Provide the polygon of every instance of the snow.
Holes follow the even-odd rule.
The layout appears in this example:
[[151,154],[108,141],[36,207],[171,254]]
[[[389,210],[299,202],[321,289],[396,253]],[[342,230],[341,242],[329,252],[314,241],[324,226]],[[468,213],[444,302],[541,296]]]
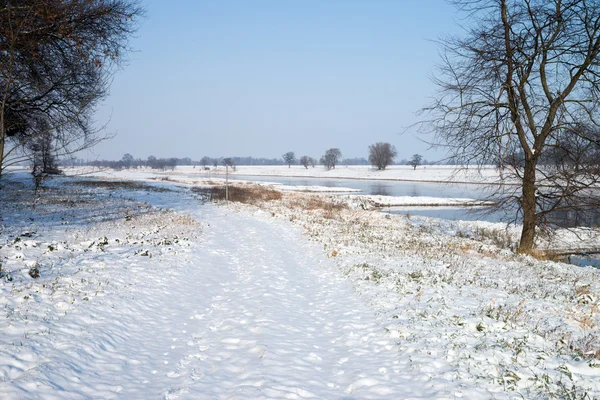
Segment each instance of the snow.
[[[352,179],[388,180],[439,182],[477,182],[494,181],[499,178],[498,170],[492,167],[480,169],[473,168],[457,171],[455,166],[420,166],[415,169],[410,166],[403,166],[395,165],[389,166],[384,170],[378,170],[370,166],[349,166],[339,165],[329,170],[321,166],[306,169],[300,166],[289,168],[281,166],[238,166],[232,175],[253,176],[279,176]],[[192,167],[178,167],[175,173],[180,174],[189,174],[198,173],[213,176],[224,175],[225,171],[221,167],[207,171],[198,171]]]
[[[283,199],[254,205],[202,203],[182,182],[65,178],[49,181],[41,196],[35,198],[29,178],[15,173],[0,191],[0,256],[3,277],[0,282],[0,397],[59,399],[100,398],[260,398],[344,398],[377,399],[400,398],[538,398],[600,396],[599,271],[517,255],[509,249],[517,227],[489,223],[440,220],[384,214],[359,207],[345,208],[346,197],[321,194],[284,192]],[[40,278],[29,276],[33,266],[40,270]]]
[[[307,168],[296,166],[289,168],[285,166],[237,166],[235,171],[229,170],[229,176],[264,176],[318,178],[385,180],[436,182],[453,182],[474,183],[495,182],[499,180],[498,169],[491,167],[479,168],[472,167],[457,170],[456,166],[438,165],[419,166],[415,169],[409,166],[392,165],[381,171],[369,166],[349,166],[339,165],[335,168],[329,170],[321,166]],[[163,176],[177,179],[198,180],[225,178],[226,171],[224,167],[212,167],[207,171],[199,167],[195,168],[191,166],[177,166],[175,170],[161,171],[149,169],[125,170],[116,172],[100,171],[97,176],[102,176],[108,173],[117,175],[121,177],[129,176],[135,179],[151,176]],[[93,171],[93,168],[66,168],[67,173],[86,171]]]

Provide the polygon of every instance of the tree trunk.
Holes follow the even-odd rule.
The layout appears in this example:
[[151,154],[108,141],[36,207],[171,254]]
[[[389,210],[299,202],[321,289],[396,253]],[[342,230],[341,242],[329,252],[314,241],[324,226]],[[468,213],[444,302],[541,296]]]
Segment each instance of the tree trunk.
[[4,164],[4,140],[5,142],[4,136],[4,132],[2,131],[0,135],[0,178],[1,178],[3,174]]
[[530,157],[526,157],[523,179],[522,193],[523,225],[518,252],[521,253],[530,253],[534,245],[535,234],[537,222],[536,217],[536,159],[530,159]]
[[4,115],[3,110],[0,110],[0,178],[2,177],[4,168],[5,161],[4,159],[5,143],[6,133],[5,135],[4,120]]
[[[5,94],[0,105],[0,178],[2,177],[5,165],[5,160],[4,156],[5,148],[6,135],[5,120],[5,112],[6,94]],[[4,89],[8,92],[8,87]]]

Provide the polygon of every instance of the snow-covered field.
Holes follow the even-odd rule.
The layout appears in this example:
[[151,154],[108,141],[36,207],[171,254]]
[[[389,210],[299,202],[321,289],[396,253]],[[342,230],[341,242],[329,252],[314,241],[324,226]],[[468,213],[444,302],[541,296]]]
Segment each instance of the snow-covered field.
[[[329,399],[450,398],[600,398],[600,348],[599,271],[514,254],[510,249],[518,230],[501,224],[450,221],[385,214],[368,210],[343,196],[282,192],[281,199],[267,202],[215,204],[190,189],[195,182],[150,181],[78,178],[62,178],[49,181],[40,196],[34,195],[30,179],[18,173],[2,180],[0,192],[0,259],[2,263],[0,337],[0,398],[140,398],[222,398],[325,398]],[[150,179],[150,174],[127,177]]]
[[[237,166],[235,170],[228,169],[228,173],[232,176],[267,176],[317,178],[333,178],[379,180],[419,181],[430,182],[458,182],[473,183],[496,182],[499,177],[497,169],[492,167],[479,169],[474,168],[457,170],[456,167],[443,165],[437,166],[420,166],[415,169],[409,166],[394,165],[380,171],[370,166],[349,166],[339,165],[334,169],[328,170],[321,166],[305,168],[301,166],[293,166],[289,168],[285,166]],[[226,173],[225,166],[211,167],[206,170],[199,166],[195,167],[189,166],[179,166],[174,170],[159,172],[149,169],[118,171],[117,175],[126,174],[131,177],[140,178],[151,176],[167,176],[179,179],[196,180],[218,178],[224,178]],[[83,168],[67,169],[67,172],[79,171]],[[106,171],[99,174],[104,176]]]
[[[473,168],[457,171],[454,166],[420,166],[415,169],[410,166],[393,165],[388,167],[384,170],[380,171],[370,166],[351,166],[339,165],[332,169],[328,170],[322,166],[305,168],[301,166],[293,166],[289,168],[285,166],[238,166],[234,172],[229,171],[234,175],[267,176],[309,177],[320,178],[338,178],[380,180],[431,181],[474,182],[495,181],[498,177],[498,170],[492,167],[478,170]],[[208,172],[198,167],[178,167],[176,172],[183,174],[202,174],[214,176],[225,174],[225,167],[216,168],[212,167]]]

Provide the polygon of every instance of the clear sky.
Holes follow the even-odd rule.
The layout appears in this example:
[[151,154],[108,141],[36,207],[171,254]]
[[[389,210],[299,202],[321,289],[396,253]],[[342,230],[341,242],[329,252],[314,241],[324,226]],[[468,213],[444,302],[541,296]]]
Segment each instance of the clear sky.
[[107,123],[107,131],[117,133],[116,138],[98,145],[86,158],[120,159],[125,152],[137,157],[188,157],[192,158],[230,156],[279,157],[287,151],[319,158],[327,148],[339,147],[345,157],[367,157],[368,145],[381,141],[394,143],[401,159],[420,152],[428,159],[441,158],[413,134],[398,134],[419,118],[414,113],[425,105],[435,90],[430,78],[438,59],[437,46],[432,40],[457,30],[454,9],[442,0],[143,0],[147,15],[131,44],[136,52],[129,54],[129,64],[115,75],[110,95],[96,113],[97,123]]

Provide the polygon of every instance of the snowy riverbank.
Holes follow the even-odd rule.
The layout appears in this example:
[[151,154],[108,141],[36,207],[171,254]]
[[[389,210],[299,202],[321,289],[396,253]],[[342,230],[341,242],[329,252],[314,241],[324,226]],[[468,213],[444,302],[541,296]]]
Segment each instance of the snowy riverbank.
[[[315,186],[291,186],[267,181],[259,182],[237,180],[229,183],[233,185],[249,185],[254,184],[262,186],[269,186],[284,192],[329,193],[352,193],[353,203],[359,202],[370,208],[375,207],[410,206],[420,206],[433,207],[437,206],[454,207],[466,207],[491,205],[494,203],[467,198],[455,198],[420,196],[392,196],[370,195],[361,194],[361,190],[343,187]],[[225,185],[225,178],[219,173],[195,173],[187,167],[179,167],[174,171],[137,170],[105,171],[96,171],[84,169],[68,169],[66,173],[76,177],[82,175],[104,179],[156,181],[171,182],[196,187],[219,185]],[[266,176],[268,172],[285,171],[289,169],[275,166],[268,168],[254,167],[257,176]],[[355,177],[360,176],[360,171],[368,172],[366,168],[357,167],[351,174]],[[451,168],[438,168],[444,172],[447,180],[451,175]]]

